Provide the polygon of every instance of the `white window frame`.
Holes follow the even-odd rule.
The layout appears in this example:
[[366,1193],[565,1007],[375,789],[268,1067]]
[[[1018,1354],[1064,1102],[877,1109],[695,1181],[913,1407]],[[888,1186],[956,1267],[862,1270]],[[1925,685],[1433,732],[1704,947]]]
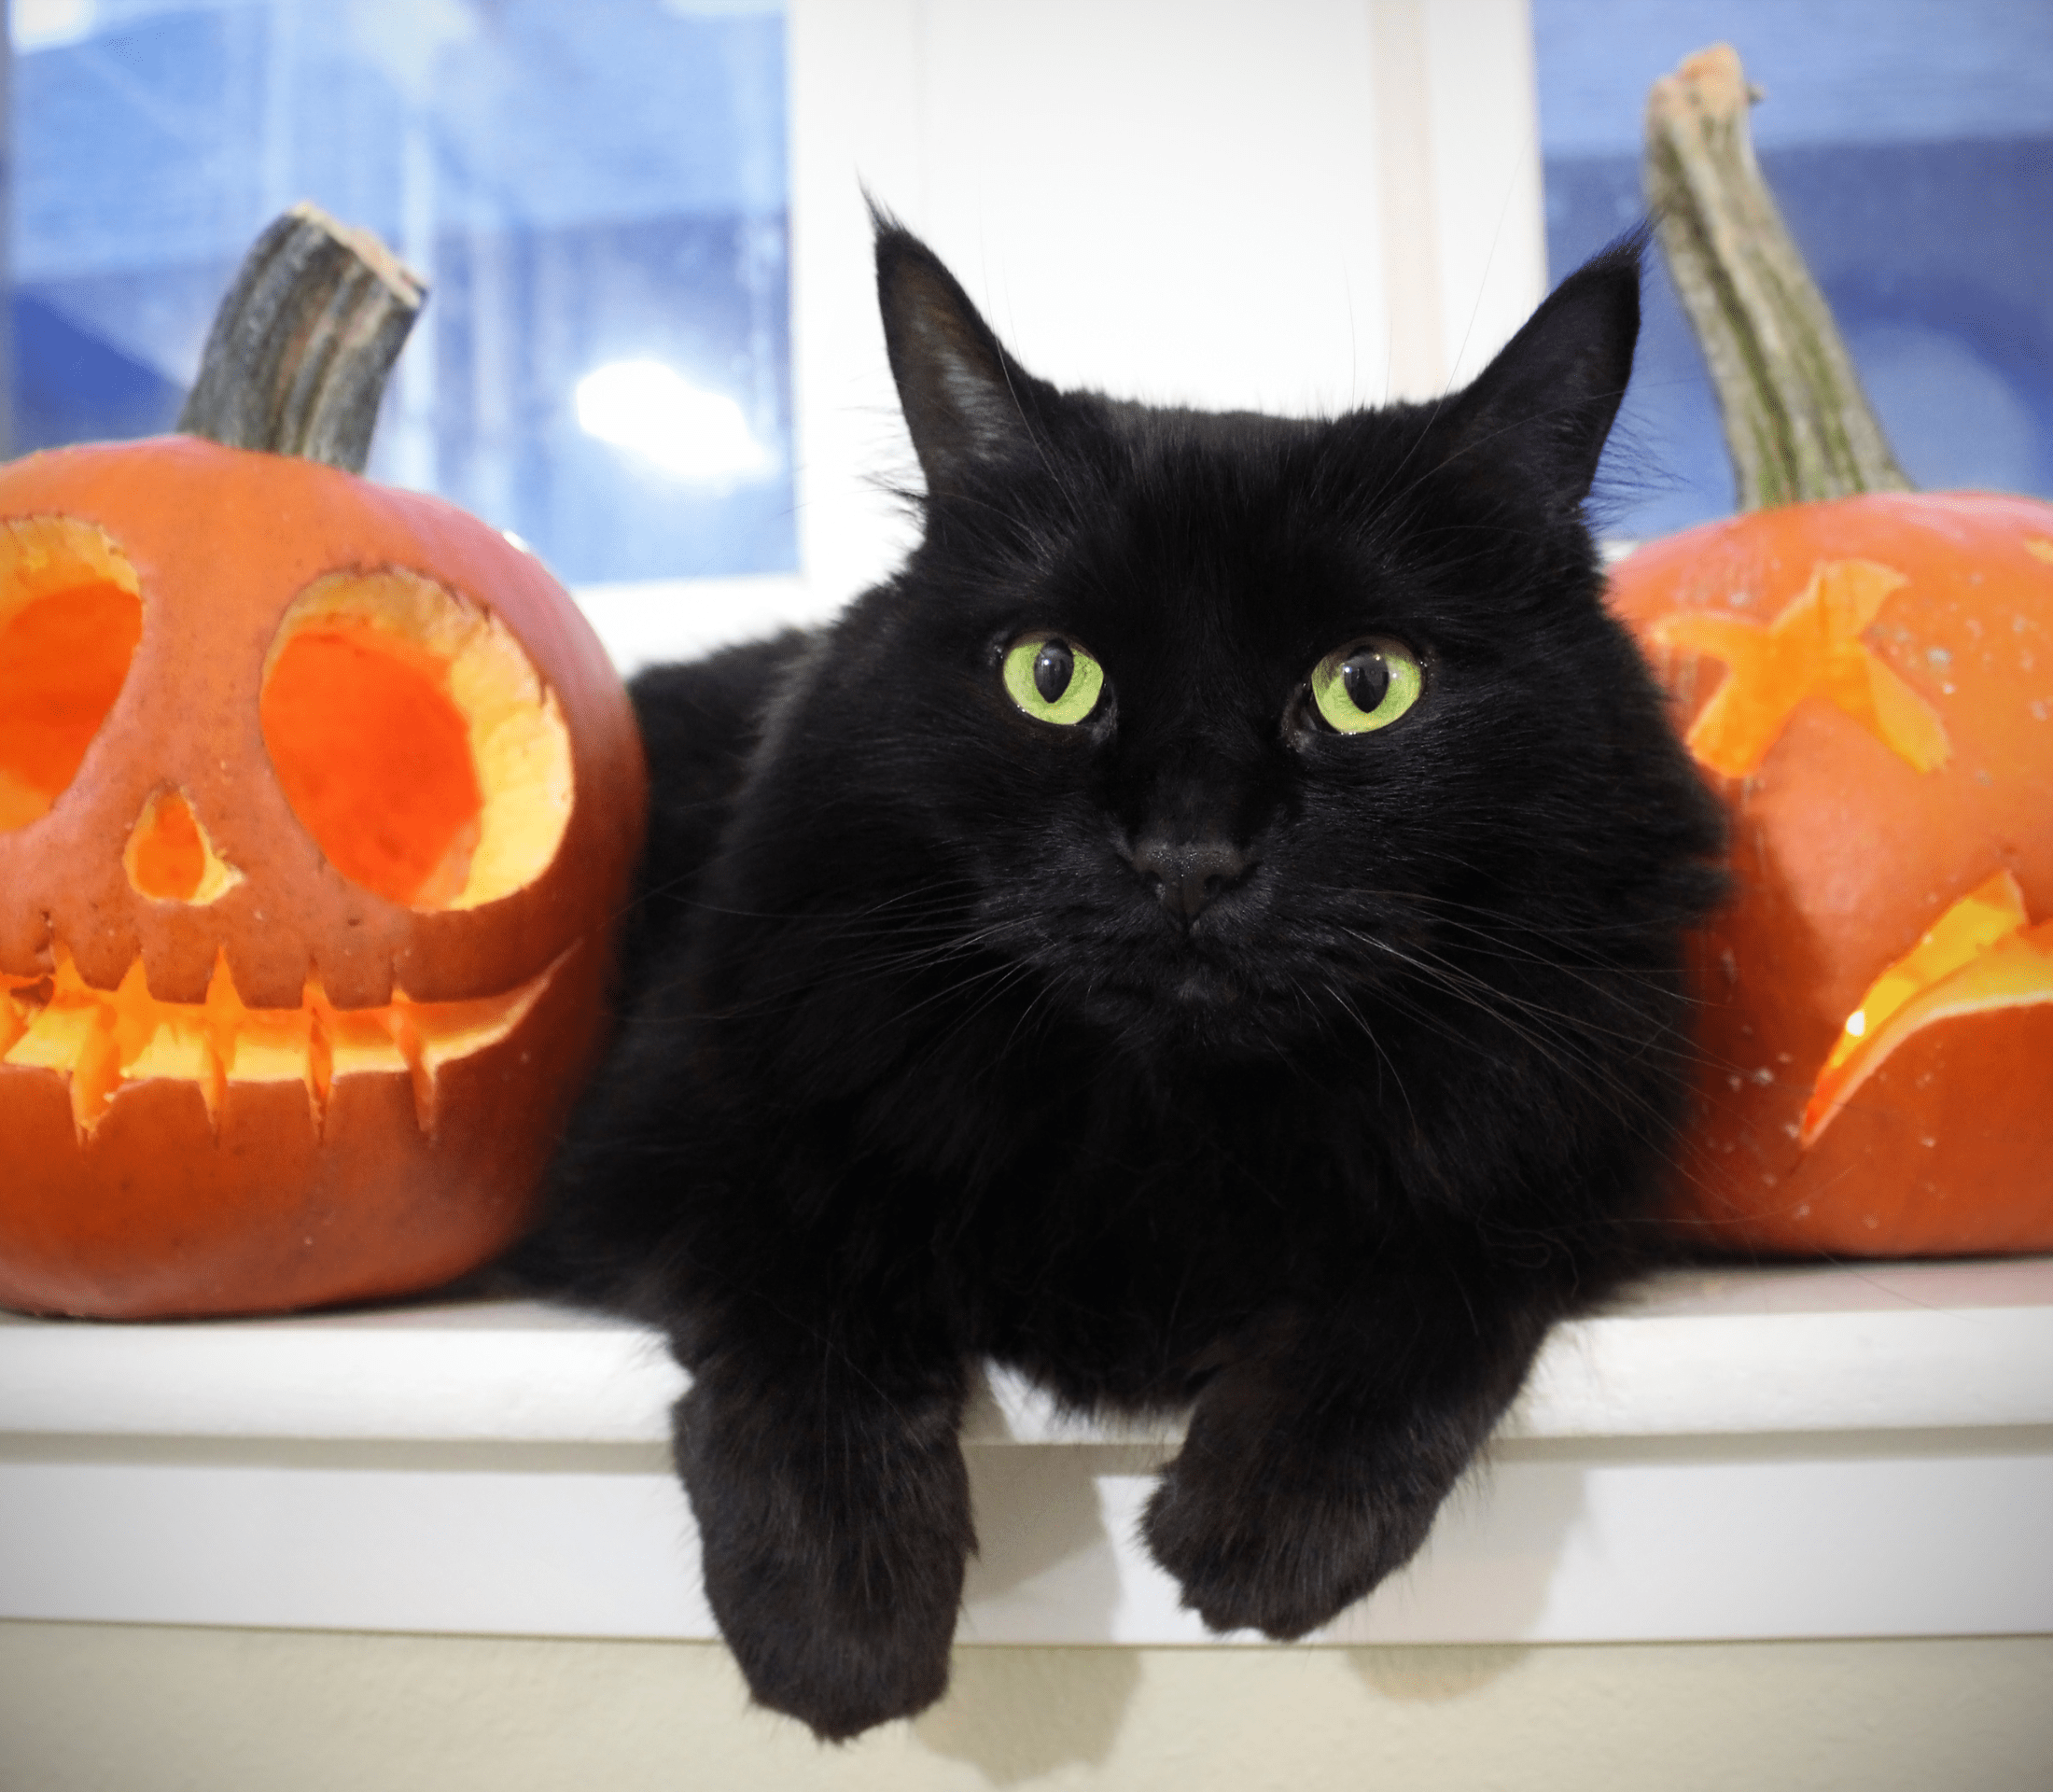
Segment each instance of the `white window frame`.
[[1436,394],[1476,372],[1543,296],[1545,272],[1537,105],[1529,0],[1280,0],[1258,9],[1222,0],[789,0],[788,31],[794,434],[801,572],[790,576],[581,586],[578,595],[622,669],[829,615],[895,566],[914,538],[888,483],[917,480],[890,384],[874,298],[864,187],[941,253],[1025,365],[1049,379],[1165,401],[1302,413]]

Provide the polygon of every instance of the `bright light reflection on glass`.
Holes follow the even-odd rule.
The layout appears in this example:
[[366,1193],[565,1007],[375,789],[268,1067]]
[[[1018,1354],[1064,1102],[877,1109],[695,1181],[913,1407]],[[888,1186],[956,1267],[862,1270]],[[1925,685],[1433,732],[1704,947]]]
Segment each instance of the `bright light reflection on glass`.
[[74,44],[91,35],[97,21],[97,0],[14,0],[7,20],[11,48],[21,54]]
[[574,390],[579,424],[591,436],[645,455],[679,479],[697,482],[737,482],[768,477],[776,471],[775,458],[753,435],[739,406],[732,398],[698,388],[663,362],[639,359],[608,363],[581,378]]

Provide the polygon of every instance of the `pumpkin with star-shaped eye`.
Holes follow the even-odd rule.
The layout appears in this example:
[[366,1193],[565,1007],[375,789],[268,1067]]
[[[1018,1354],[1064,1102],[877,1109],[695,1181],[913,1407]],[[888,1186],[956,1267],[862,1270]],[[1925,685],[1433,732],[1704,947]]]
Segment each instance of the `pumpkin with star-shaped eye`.
[[2053,1248],[2053,506],[2030,497],[1909,492],[1864,399],[1829,316],[1775,216],[1745,140],[1747,89],[1736,58],[1724,47],[1690,59],[1650,102],[1650,176],[1672,270],[1706,347],[1749,513],[1644,546],[1614,568],[1611,595],[1674,698],[1689,747],[1727,800],[1736,896],[1694,944],[1701,1111],[1680,1168],[1677,1221],[1695,1238],[1767,1252],[1875,1254],[1956,1253]]
[[[379,488],[302,455],[253,451],[188,436],[36,454],[0,471],[0,1303],[35,1310],[121,1318],[274,1309],[426,1288],[477,1266],[518,1235],[560,1122],[600,1043],[612,930],[639,843],[643,764],[621,682],[566,595],[531,553],[440,500]],[[323,314],[323,327],[287,332],[294,355],[369,339],[343,295],[316,279],[286,315]],[[359,248],[325,220],[300,217],[264,252],[312,241],[331,270]]]
[[1704,1109],[1683,1162],[1685,1206],[1718,1239],[1768,1249],[1864,1253],[1955,1253],[2053,1248],[2053,505],[2000,496],[1888,494],[1783,507],[1687,532],[1638,551],[1613,575],[1613,603],[1639,629],[1698,759],[1726,794],[1738,897],[1695,943]]

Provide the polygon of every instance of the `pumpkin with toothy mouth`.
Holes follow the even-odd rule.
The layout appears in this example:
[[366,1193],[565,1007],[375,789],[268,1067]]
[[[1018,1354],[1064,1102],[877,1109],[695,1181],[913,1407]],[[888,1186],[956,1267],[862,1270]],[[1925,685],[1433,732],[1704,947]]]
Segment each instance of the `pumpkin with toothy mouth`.
[[644,773],[633,718],[616,674],[567,595],[531,553],[440,500],[379,488],[313,459],[183,437],[40,453],[0,471],[0,1303],[33,1310],[122,1317],[277,1309],[426,1288],[469,1269],[518,1236],[555,1133],[601,1043],[611,931],[638,851]]

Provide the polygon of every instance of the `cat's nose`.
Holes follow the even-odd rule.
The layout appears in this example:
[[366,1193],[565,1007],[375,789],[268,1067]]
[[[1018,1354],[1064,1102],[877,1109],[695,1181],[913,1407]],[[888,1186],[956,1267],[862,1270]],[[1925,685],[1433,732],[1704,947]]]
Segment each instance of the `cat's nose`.
[[1242,881],[1253,866],[1252,857],[1227,842],[1220,840],[1178,841],[1152,835],[1138,842],[1131,856],[1134,866],[1170,916],[1187,928],[1217,896]]

